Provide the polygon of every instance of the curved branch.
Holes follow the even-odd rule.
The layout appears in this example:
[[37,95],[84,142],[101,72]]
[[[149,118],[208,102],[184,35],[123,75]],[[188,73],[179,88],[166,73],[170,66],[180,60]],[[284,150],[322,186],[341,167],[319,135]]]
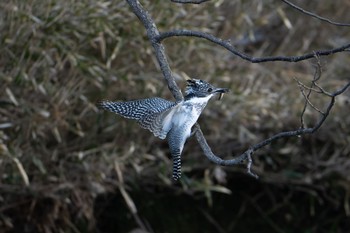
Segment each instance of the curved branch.
[[291,7],[301,12],[302,13],[315,18],[322,21],[326,22],[333,25],[338,26],[350,27],[350,24],[348,23],[344,23],[336,22],[324,17],[318,15],[312,12],[306,10],[292,3],[287,0],[280,0],[285,3]]
[[243,59],[253,63],[258,63],[279,61],[288,62],[297,62],[313,58],[316,56],[325,56],[340,52],[347,51],[350,47],[350,43],[344,45],[333,49],[327,50],[320,50],[299,56],[282,56],[260,57],[256,58],[246,54],[238,50],[231,44],[230,40],[224,40],[214,36],[211,34],[203,32],[183,29],[184,30],[174,30],[160,33],[157,37],[157,41],[161,42],[163,40],[167,38],[174,37],[182,37],[180,36],[189,37],[196,37],[200,38],[205,39],[218,45],[226,49],[235,55]]
[[164,47],[157,38],[159,37],[159,32],[154,22],[148,13],[144,10],[142,6],[138,0],[126,0],[130,6],[133,12],[139,19],[145,27],[148,37],[151,42],[154,49],[157,60],[160,66],[160,68],[167,82],[169,90],[170,90],[177,102],[183,100],[183,96],[180,89],[177,85],[174,78],[173,78],[171,69],[167,60]]
[[170,0],[175,3],[188,4],[200,4],[204,2],[211,1],[209,0]]
[[[335,100],[337,96],[345,92],[350,86],[350,82],[344,86],[340,89],[336,91],[331,94],[331,99],[324,112],[316,124],[311,128],[302,128],[295,130],[291,131],[281,132],[252,146],[247,150],[240,155],[232,159],[226,160],[221,159],[213,153],[206,140],[198,124],[194,125],[195,134],[196,138],[200,145],[204,153],[209,160],[217,164],[227,166],[239,164],[246,160],[251,160],[251,156],[254,152],[279,139],[288,137],[299,136],[307,134],[311,134],[318,130],[322,125],[327,118],[329,114],[335,103]],[[248,173],[255,177],[255,174],[250,171],[251,162],[247,164]]]
[[[205,39],[225,48],[232,53],[245,60],[255,63],[269,62],[273,61],[296,62],[316,57],[325,56],[344,51],[349,51],[350,43],[330,50],[321,50],[299,56],[280,56],[255,58],[241,52],[234,47],[229,40],[223,40],[207,33],[188,30],[176,30],[160,33],[159,32],[154,22],[146,11],[142,7],[138,0],[126,0],[134,13],[140,20],[146,29],[148,38],[151,42],[161,69],[168,84],[169,89],[178,102],[183,99],[182,94],[175,81],[168,62],[166,58],[165,49],[161,43],[164,39],[177,36],[188,36],[201,38]],[[278,133],[269,138],[254,145],[240,155],[232,159],[224,160],[215,155],[208,144],[200,128],[199,124],[196,123],[193,128],[197,140],[208,159],[217,164],[226,166],[240,164],[246,160],[248,161],[247,166],[248,174],[257,177],[256,175],[251,172],[252,161],[251,157],[254,152],[278,139],[283,138],[313,133],[319,129],[327,118],[334,105],[336,97],[337,96],[345,92],[350,86],[350,81],[342,88],[333,93],[326,93],[331,98],[324,112],[320,112],[321,116],[320,118],[312,128],[306,128],[302,127],[296,130]],[[321,92],[324,90],[319,88]]]

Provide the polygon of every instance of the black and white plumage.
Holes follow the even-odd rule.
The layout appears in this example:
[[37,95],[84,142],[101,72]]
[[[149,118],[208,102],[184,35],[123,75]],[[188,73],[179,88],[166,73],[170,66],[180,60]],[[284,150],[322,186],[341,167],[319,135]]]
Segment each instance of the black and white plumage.
[[173,176],[174,180],[178,180],[181,176],[181,155],[185,143],[187,139],[191,134],[191,128],[197,121],[200,115],[210,98],[214,95],[228,92],[228,89],[224,88],[217,88],[202,80],[196,79],[187,80],[186,94],[184,100],[180,102],[173,102],[160,98],[156,97],[138,100],[128,101],[122,102],[102,101],[98,103],[98,107],[118,114],[126,118],[133,119],[137,121],[141,127],[149,130],[157,137],[161,139],[167,138],[168,143],[173,160]]
[[122,101],[115,102],[109,101],[102,101],[98,103],[98,107],[118,114],[126,118],[137,120],[137,121],[141,127],[149,130],[157,137],[161,139],[165,139],[167,134],[169,130],[165,128],[163,130],[163,117],[165,117],[168,110],[175,106],[175,103],[158,97],[129,101],[122,102]]

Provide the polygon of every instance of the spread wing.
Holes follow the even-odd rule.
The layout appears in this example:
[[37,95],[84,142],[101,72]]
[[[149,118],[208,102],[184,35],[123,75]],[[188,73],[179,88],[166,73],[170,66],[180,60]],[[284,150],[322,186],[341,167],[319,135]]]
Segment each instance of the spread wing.
[[102,101],[97,104],[99,108],[107,110],[118,114],[126,118],[137,120],[141,127],[149,130],[157,137],[164,139],[166,135],[170,129],[171,125],[171,118],[173,114],[171,110],[176,106],[176,103],[157,97],[152,98],[122,102],[122,101],[115,102],[109,101]]
[[170,130],[172,126],[172,118],[174,114],[177,110],[178,105],[174,105],[165,110],[161,112],[154,113],[147,115],[143,118],[138,121],[139,125],[143,128],[150,130],[155,136],[161,139],[165,139],[167,134]]

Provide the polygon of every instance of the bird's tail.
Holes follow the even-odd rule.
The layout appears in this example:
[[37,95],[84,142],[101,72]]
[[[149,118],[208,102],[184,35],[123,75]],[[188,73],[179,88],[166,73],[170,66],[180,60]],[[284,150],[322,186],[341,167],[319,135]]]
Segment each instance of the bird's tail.
[[172,153],[173,161],[173,173],[172,175],[174,180],[177,181],[179,178],[180,180],[181,174],[181,157],[180,153],[174,153],[173,155]]

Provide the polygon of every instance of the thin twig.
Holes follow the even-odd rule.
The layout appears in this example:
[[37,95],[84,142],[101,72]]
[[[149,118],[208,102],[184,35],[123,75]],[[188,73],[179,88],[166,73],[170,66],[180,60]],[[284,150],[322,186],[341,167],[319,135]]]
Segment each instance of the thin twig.
[[[309,105],[315,110],[321,114],[325,114],[315,106],[312,103],[310,99],[310,96],[314,87],[315,86],[317,85],[317,81],[321,78],[322,70],[322,69],[319,57],[317,56],[315,56],[317,60],[317,66],[315,67],[315,71],[312,82],[311,81],[311,86],[308,90],[308,92],[309,93],[305,94],[304,89],[300,86],[301,82],[299,80],[298,82],[300,90],[305,100],[305,103],[300,117],[301,119],[301,127],[304,128],[304,116],[307,106]],[[322,91],[321,92],[322,94]]]
[[321,93],[330,97],[332,96],[332,94],[326,91],[317,83],[313,84],[318,88]]
[[253,161],[251,156],[253,153],[252,149],[251,151],[247,153],[247,161],[248,159],[247,168],[247,173],[257,179],[259,178],[257,174],[256,174],[251,171],[251,168]]
[[311,92],[311,90],[309,90],[309,91],[306,95],[305,93],[303,89],[303,87],[302,89],[300,85],[300,90],[305,100],[304,111],[303,109],[302,115],[302,117],[304,112],[305,112],[307,104],[311,106],[313,109],[321,114],[324,114],[324,112],[323,112],[319,109],[310,101],[309,96]]
[[348,23],[344,23],[336,22],[324,17],[318,15],[312,12],[306,10],[298,6],[293,3],[292,3],[287,0],[280,0],[285,3],[287,3],[286,4],[302,13],[315,18],[322,21],[326,22],[333,25],[338,26],[350,27],[350,24]]
[[327,50],[320,50],[299,56],[282,56],[260,57],[253,57],[242,52],[238,50],[233,46],[229,40],[224,40],[214,36],[214,35],[208,33],[197,31],[183,29],[175,30],[160,33],[155,39],[159,42],[165,39],[173,37],[195,37],[205,39],[218,45],[226,49],[235,55],[243,59],[253,63],[258,63],[279,61],[288,62],[297,62],[313,58],[316,56],[326,56],[340,52],[342,52],[350,48],[350,43],[341,46],[333,49]]
[[332,93],[330,102],[328,104],[324,113],[312,128],[300,128],[296,130],[281,132],[274,135],[269,138],[262,141],[252,146],[247,150],[241,154],[232,159],[224,160],[215,155],[207,143],[205,138],[198,124],[195,125],[196,129],[196,133],[195,135],[202,149],[209,160],[217,164],[225,166],[240,164],[245,160],[249,160],[249,156],[250,156],[256,151],[266,146],[279,139],[283,138],[299,136],[307,134],[311,134],[317,131],[321,127],[328,116],[335,103],[335,98],[339,95],[345,92],[350,86],[350,82],[344,86],[340,89]]
[[322,94],[324,94],[328,96],[328,97],[332,97],[332,94],[329,93],[324,91],[323,89],[323,91],[318,88],[320,87],[317,87],[317,89],[310,87],[306,85],[294,77],[293,78],[297,83],[300,86],[305,89],[310,90],[315,93]]
[[170,0],[175,3],[188,4],[200,4],[211,0]]
[[[305,128],[304,115],[306,111],[307,107],[307,101],[305,101],[304,104],[302,111],[300,115],[300,118],[301,128]],[[301,83],[299,80],[297,80],[299,88],[301,89],[299,90],[302,90]]]
[[[321,71],[317,71],[320,69],[320,63],[318,59],[318,65],[315,71],[314,78],[312,82],[311,87],[309,87],[304,84],[296,78],[294,76],[294,79],[297,83],[299,87],[300,91],[303,96],[305,100],[303,108],[300,115],[301,128],[305,128],[304,116],[307,108],[308,104],[314,109],[321,114],[325,114],[315,106],[312,103],[309,98],[312,92],[320,93],[324,93],[322,91],[314,89],[313,86],[317,85],[315,80],[320,78]],[[305,95],[304,89],[308,90],[308,93],[306,94]]]

